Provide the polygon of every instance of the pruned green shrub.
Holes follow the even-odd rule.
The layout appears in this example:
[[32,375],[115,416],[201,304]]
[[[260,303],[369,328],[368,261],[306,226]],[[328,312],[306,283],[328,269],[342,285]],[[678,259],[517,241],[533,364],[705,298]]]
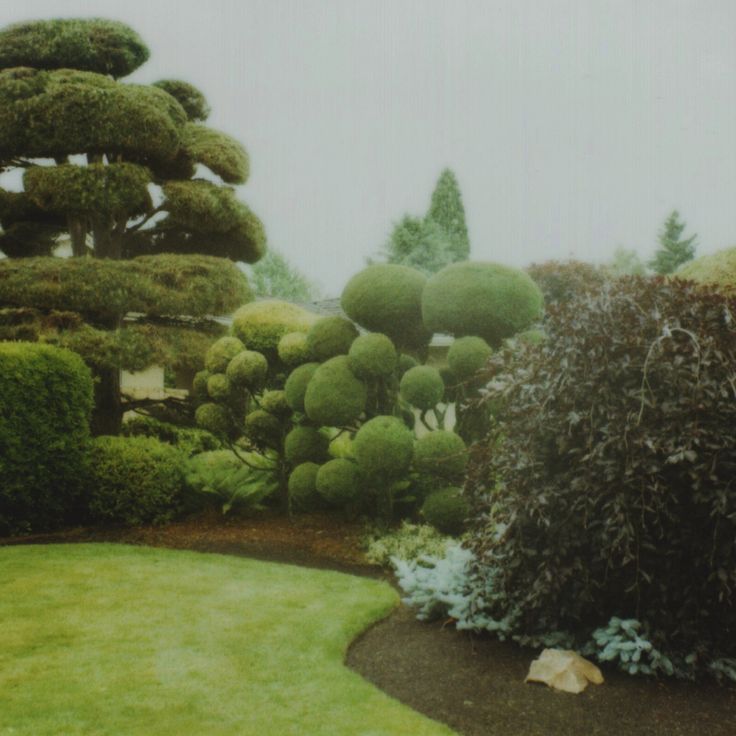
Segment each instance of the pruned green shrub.
[[528,327],[541,317],[543,300],[541,291],[530,277],[523,271],[493,263],[467,261],[449,265],[428,280],[422,294],[422,312],[425,326],[431,331],[449,333],[457,337],[471,335],[482,337],[492,346],[497,345],[504,339]]
[[316,486],[316,478],[320,467],[317,463],[311,462],[305,462],[296,466],[289,476],[288,483],[288,487],[290,506],[294,511],[308,511],[313,509],[317,505],[320,498]]
[[309,346],[307,340],[307,334],[304,332],[290,332],[281,337],[278,343],[277,348],[278,356],[285,365],[294,367],[311,361]]
[[200,405],[195,411],[195,420],[197,425],[218,437],[226,436],[232,431],[232,420],[227,410],[221,405],[212,402],[208,402]]
[[462,438],[454,432],[443,430],[436,430],[419,437],[414,446],[414,468],[420,472],[439,476],[443,478],[461,478],[465,470],[468,458],[466,445]]
[[268,363],[264,355],[256,351],[244,350],[242,352],[238,352],[229,362],[226,369],[226,374],[233,383],[241,387],[245,387],[252,391],[257,391],[265,382],[268,371]]
[[337,316],[330,316],[321,319],[314,323],[307,333],[307,345],[311,358],[321,362],[338,355],[347,354],[353,341],[359,334],[357,329],[351,321],[343,317]]
[[183,467],[186,459],[180,451],[168,444],[151,437],[113,437],[104,436],[93,439],[90,449],[90,464],[87,495],[90,514],[97,521],[131,526],[141,524],[167,522],[179,511],[184,480]]
[[272,460],[254,452],[241,453],[247,464],[228,449],[197,454],[186,462],[184,473],[186,486],[192,492],[201,496],[205,499],[212,499],[218,504],[223,514],[235,511],[258,509],[262,508],[264,500],[274,493],[278,486]]
[[304,400],[308,384],[319,366],[316,362],[301,365],[294,369],[286,380],[284,388],[287,402],[290,407],[295,411],[304,413]]
[[121,433],[124,437],[143,436],[154,437],[159,440],[174,445],[189,457],[204,452],[221,449],[221,442],[212,433],[202,429],[182,427],[150,417],[141,416],[127,420],[123,423]]
[[42,345],[23,343],[0,343],[0,534],[55,528],[69,521],[79,521],[79,503],[86,465],[86,448],[89,437],[89,421],[92,404],[92,379],[89,370],[77,355],[67,350]]
[[326,436],[315,428],[307,426],[296,426],[286,435],[284,443],[284,453],[287,461],[290,465],[295,466],[310,461],[320,462],[326,458],[328,446],[328,440]]
[[363,424],[356,434],[353,443],[356,460],[367,477],[396,478],[406,472],[410,467],[413,453],[414,435],[399,418],[391,416],[378,416]]
[[469,504],[463,496],[461,487],[448,487],[434,491],[427,496],[421,508],[421,515],[426,521],[442,533],[450,535],[458,535],[463,532],[470,510]]
[[348,505],[357,500],[360,494],[362,481],[360,469],[353,461],[346,459],[333,459],[321,466],[316,474],[316,489],[321,496],[333,505],[342,506]]
[[492,352],[486,341],[479,337],[467,336],[456,339],[449,348],[447,358],[448,366],[456,378],[463,381],[471,378],[481,370],[485,365]]
[[224,336],[213,343],[207,351],[205,358],[205,369],[211,373],[225,373],[229,363],[238,354],[245,349],[244,343],[238,339],[231,336]]
[[290,415],[292,411],[286,399],[286,394],[284,390],[267,390],[262,395],[260,401],[261,408],[273,415],[281,418]]
[[398,356],[393,343],[386,335],[378,333],[369,333],[358,337],[353,341],[348,352],[349,366],[352,372],[359,378],[366,380],[385,378],[393,374],[398,364]]
[[512,629],[529,637],[564,630],[583,641],[613,617],[639,619],[653,634],[656,647],[681,664],[736,655],[733,634],[736,629],[736,519],[736,405],[734,385],[736,358],[736,301],[682,280],[628,278],[615,281],[595,294],[550,306],[545,328],[549,338],[539,346],[516,346],[491,357],[488,402],[503,399],[503,414],[486,444],[476,447],[469,485],[479,509],[474,539],[484,585],[492,578],[497,595],[489,613],[497,620],[513,611]]
[[231,395],[232,387],[230,379],[224,373],[216,373],[209,376],[207,380],[207,395],[214,401],[225,401]]
[[278,300],[261,300],[249,303],[237,310],[233,318],[232,332],[247,345],[249,349],[260,351],[266,350],[275,351],[282,337],[291,332],[306,332],[319,319],[318,315],[291,303]]
[[244,432],[247,437],[256,443],[272,448],[279,448],[282,430],[281,425],[277,417],[262,409],[256,409],[245,416],[244,427]]
[[373,264],[351,278],[342,293],[341,304],[348,317],[368,330],[385,334],[400,348],[412,350],[426,347],[432,334],[425,329],[422,319],[421,297],[427,278],[416,269],[396,264]]
[[319,365],[307,385],[304,400],[305,411],[310,420],[325,426],[345,426],[358,419],[366,407],[367,391],[364,383],[357,378],[350,370],[347,356],[341,355],[332,358]]
[[402,398],[422,411],[426,411],[435,407],[442,399],[445,392],[445,386],[439,371],[431,366],[424,365],[411,368],[405,372],[401,379],[400,386],[400,391]]

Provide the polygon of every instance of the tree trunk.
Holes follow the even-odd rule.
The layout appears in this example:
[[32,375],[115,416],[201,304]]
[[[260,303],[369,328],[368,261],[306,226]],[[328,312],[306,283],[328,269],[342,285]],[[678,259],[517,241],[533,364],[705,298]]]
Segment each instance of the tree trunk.
[[86,223],[82,218],[69,216],[67,220],[72,249],[72,253],[74,257],[84,256],[86,253]]
[[118,368],[98,370],[95,379],[94,395],[95,403],[91,423],[91,430],[93,435],[117,435],[120,431],[122,420],[122,407],[120,393],[120,372]]

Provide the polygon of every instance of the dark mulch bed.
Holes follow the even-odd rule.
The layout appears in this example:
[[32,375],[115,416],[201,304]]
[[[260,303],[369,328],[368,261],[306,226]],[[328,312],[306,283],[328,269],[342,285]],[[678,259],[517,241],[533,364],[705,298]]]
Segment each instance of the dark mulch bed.
[[[355,642],[347,655],[347,664],[390,695],[467,736],[736,736],[736,688],[628,677],[615,671],[604,670],[606,682],[577,696],[555,692],[543,686],[524,684],[524,677],[536,652],[455,630],[450,625],[419,623],[404,605],[384,621],[373,627]],[[388,578],[380,569],[365,563],[360,550],[361,526],[324,515],[298,517],[292,522],[282,517],[266,515],[250,520],[225,521],[216,516],[156,527],[119,530],[76,529],[57,534],[1,539],[0,544],[108,541],[233,554]]]

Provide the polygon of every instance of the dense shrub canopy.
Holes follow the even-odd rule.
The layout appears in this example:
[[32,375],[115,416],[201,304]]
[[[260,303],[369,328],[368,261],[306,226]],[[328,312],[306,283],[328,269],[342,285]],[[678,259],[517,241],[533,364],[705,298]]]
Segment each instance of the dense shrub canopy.
[[69,351],[47,346],[19,343],[0,343],[0,534],[57,527],[68,521],[80,521],[79,511],[80,493],[86,466],[86,447],[89,436],[89,419],[92,406],[92,379],[89,370],[77,355]]
[[319,319],[318,315],[294,304],[279,300],[259,300],[245,305],[236,312],[233,318],[233,333],[244,342],[249,349],[258,350],[276,350],[282,337],[289,333],[296,332],[307,332],[312,325]]
[[400,348],[411,350],[426,346],[431,336],[422,324],[421,297],[426,278],[422,273],[410,267],[393,264],[373,264],[352,277],[343,291],[341,299],[342,308],[351,319],[368,330],[385,334]]
[[445,392],[445,385],[439,371],[431,366],[424,365],[412,367],[403,374],[400,383],[400,391],[402,398],[422,411],[426,411],[435,407],[442,399]]
[[674,277],[694,281],[700,284],[711,285],[719,291],[732,296],[736,296],[736,248],[731,248],[690,261],[676,271]]
[[357,378],[350,370],[347,356],[339,355],[319,365],[308,384],[304,398],[305,412],[311,420],[319,424],[329,426],[346,426],[358,419],[365,409],[367,400],[367,390],[365,384]]
[[350,367],[354,374],[360,378],[367,380],[390,376],[396,368],[398,363],[398,356],[393,343],[387,336],[379,333],[371,333],[357,337],[352,343],[348,354]]
[[372,479],[396,477],[407,471],[411,463],[414,443],[414,435],[399,418],[391,416],[377,416],[365,423],[356,434],[353,445],[355,456],[359,465],[366,475]]
[[539,264],[535,263],[527,267],[526,271],[542,291],[544,301],[547,306],[572,299],[586,292],[595,291],[603,286],[608,277],[605,269],[586,262],[574,260],[564,261],[551,260]]
[[353,341],[359,334],[357,329],[351,321],[341,316],[330,316],[318,320],[307,332],[307,344],[312,360],[324,361],[338,355],[347,354]]
[[687,282],[631,278],[614,282],[596,294],[550,307],[546,327],[549,337],[542,345],[519,345],[491,358],[488,401],[504,403],[503,419],[483,450],[477,447],[469,487],[489,515],[480,515],[474,544],[481,557],[497,572],[505,603],[496,618],[511,613],[516,630],[530,635],[560,630],[588,634],[614,616],[638,619],[645,623],[661,650],[685,655],[704,652],[734,657],[736,628],[736,521],[736,302]]
[[484,367],[492,351],[484,339],[477,337],[467,336],[455,340],[448,351],[447,360],[449,368],[457,379],[466,380],[472,377]]
[[469,262],[451,264],[430,278],[422,293],[422,312],[425,325],[430,331],[451,333],[456,336],[473,335],[483,337],[490,345],[496,345],[504,338],[509,337],[530,325],[541,316],[542,304],[542,294],[530,277],[522,271],[493,263]]

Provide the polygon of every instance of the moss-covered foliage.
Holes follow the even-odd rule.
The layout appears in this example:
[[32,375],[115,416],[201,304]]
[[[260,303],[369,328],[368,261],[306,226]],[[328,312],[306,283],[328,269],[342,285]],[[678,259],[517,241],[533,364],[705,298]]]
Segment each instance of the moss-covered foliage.
[[462,533],[465,527],[466,521],[470,513],[470,507],[467,501],[463,496],[461,487],[448,487],[434,491],[427,496],[421,508],[421,514],[424,519],[442,533],[452,535],[457,535]]
[[399,418],[391,416],[377,416],[365,423],[357,432],[353,444],[355,456],[360,467],[368,477],[373,478],[377,476],[383,478],[397,477],[407,471],[412,461],[414,439],[414,435]]
[[321,496],[333,505],[343,506],[356,501],[360,494],[362,477],[360,469],[353,461],[346,459],[333,459],[321,466],[316,474],[316,489]]
[[138,312],[153,316],[203,316],[228,313],[251,298],[249,286],[242,272],[233,264],[218,258],[196,255],[184,256],[159,255],[141,257],[128,261],[99,260],[84,258],[63,258],[0,259],[0,304],[7,306],[32,307],[43,310],[66,310],[95,315],[103,319],[118,318],[128,312]]
[[342,308],[351,319],[368,330],[385,334],[401,349],[414,350],[424,348],[432,335],[423,326],[421,300],[426,278],[421,272],[409,267],[392,264],[373,264],[352,277],[343,291],[341,299]]
[[445,385],[439,371],[431,366],[423,365],[413,367],[406,371],[401,378],[400,391],[402,398],[420,410],[425,411],[432,409],[442,400],[445,392]]
[[423,473],[435,475],[445,478],[462,478],[465,470],[468,458],[467,448],[463,439],[453,432],[444,430],[435,430],[417,439],[414,448],[414,468]]
[[395,371],[398,363],[398,356],[393,343],[387,336],[379,333],[370,333],[358,337],[352,342],[348,354],[350,370],[359,378],[367,380],[389,377]]
[[90,466],[87,495],[90,512],[95,521],[129,525],[166,522],[176,513],[184,483],[183,470],[185,457],[177,448],[154,437],[134,437],[98,437],[93,440],[90,450]]
[[307,344],[311,358],[318,361],[325,361],[337,355],[347,354],[353,341],[359,334],[354,324],[348,319],[338,316],[323,317],[315,322],[307,333]]
[[266,359],[260,352],[248,350],[243,350],[235,355],[230,361],[226,369],[226,374],[235,385],[240,387],[244,387],[253,392],[261,388],[265,382],[268,370],[268,364]]
[[214,343],[207,351],[205,358],[205,366],[206,370],[212,373],[224,373],[233,358],[246,348],[241,341],[231,336],[223,336]]
[[83,479],[86,466],[85,450],[89,435],[89,419],[92,406],[92,380],[89,370],[78,356],[68,351],[51,347],[21,343],[0,343],[0,534],[32,530],[50,529],[70,521],[79,521],[80,483]]
[[190,123],[183,130],[183,144],[186,155],[196,164],[202,164],[228,184],[242,184],[247,181],[250,167],[248,154],[241,144],[226,134],[201,125]]
[[491,345],[497,345],[504,337],[509,337],[527,327],[542,316],[542,293],[531,278],[522,271],[497,264],[480,262],[463,262],[449,265],[428,280],[422,295],[422,313],[426,327],[433,332],[445,332],[458,336],[473,335],[482,337]]
[[295,426],[286,436],[284,444],[284,453],[287,461],[290,465],[295,466],[308,461],[322,462],[327,454],[328,442],[327,437],[316,429],[308,426]]
[[711,285],[721,292],[736,297],[736,248],[731,248],[709,255],[700,257],[682,266],[674,275],[677,278],[694,281],[700,284]]
[[38,69],[80,69],[119,78],[129,75],[149,58],[149,51],[138,34],[124,24],[115,21],[100,19],[58,19],[53,20],[25,22],[12,25],[0,31],[0,68],[17,67],[30,67]]
[[305,511],[312,510],[316,504],[317,499],[319,498],[316,486],[316,478],[320,466],[313,462],[305,462],[296,466],[289,476],[288,483],[288,487],[290,506],[294,511]]
[[450,347],[447,356],[448,366],[456,378],[463,381],[472,377],[484,367],[492,351],[486,341],[479,337],[466,336],[456,339]]
[[185,111],[189,121],[194,122],[203,122],[209,117],[210,109],[204,94],[193,85],[187,82],[180,80],[166,79],[154,83],[153,86],[162,89],[176,99]]
[[285,383],[285,388],[286,400],[289,406],[296,412],[304,412],[304,400],[308,384],[319,366],[317,362],[310,362],[302,365],[293,370],[288,377]]
[[350,370],[347,356],[339,355],[319,365],[307,386],[304,401],[305,412],[310,419],[319,424],[329,426],[346,426],[358,419],[365,409],[367,400],[367,390],[365,384],[357,378]]
[[279,341],[277,347],[278,358],[287,366],[296,366],[310,361],[310,353],[307,341],[307,336],[305,332],[292,332],[284,335]]
[[251,349],[260,351],[267,350],[276,350],[280,340],[285,335],[292,332],[307,332],[312,325],[319,319],[318,315],[291,303],[279,300],[259,300],[245,305],[236,312],[233,318],[233,333],[238,337]]

